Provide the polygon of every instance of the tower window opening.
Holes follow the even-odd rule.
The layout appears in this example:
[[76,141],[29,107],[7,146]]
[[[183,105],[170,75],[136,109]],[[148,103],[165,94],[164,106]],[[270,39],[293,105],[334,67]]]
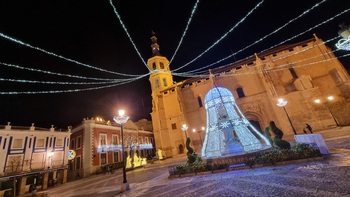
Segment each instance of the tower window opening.
[[164,69],[164,65],[163,62],[160,62],[160,69]]
[[156,67],[156,62],[154,62],[152,63],[153,69],[154,70],[158,69]]
[[166,78],[163,78],[163,83],[165,87],[167,86],[167,82]]
[[155,87],[157,88],[161,87],[159,85],[159,80],[157,78],[155,81]]

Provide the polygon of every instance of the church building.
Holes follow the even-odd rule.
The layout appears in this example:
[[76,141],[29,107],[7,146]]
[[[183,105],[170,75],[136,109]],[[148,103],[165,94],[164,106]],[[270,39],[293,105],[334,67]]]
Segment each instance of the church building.
[[[240,111],[249,122],[262,134],[264,129],[272,120],[283,131],[285,135],[302,134],[306,124],[312,125],[313,130],[320,130],[343,125],[349,125],[350,107],[349,97],[350,87],[350,80],[349,75],[343,65],[321,39],[315,35],[310,39],[297,43],[280,46],[260,53],[254,54],[247,58],[235,62],[229,65],[209,70],[203,77],[190,78],[179,82],[174,82],[168,59],[160,54],[160,51],[156,36],[151,36],[152,57],[148,59],[147,65],[151,71],[149,79],[152,91],[152,111],[151,115],[153,125],[155,142],[157,149],[161,149],[166,156],[176,155],[186,153],[185,142],[186,137],[190,138],[196,153],[200,153],[208,130],[207,104],[205,102],[205,98],[210,91],[216,88],[225,88],[231,92]],[[220,109],[216,112],[220,117]]]

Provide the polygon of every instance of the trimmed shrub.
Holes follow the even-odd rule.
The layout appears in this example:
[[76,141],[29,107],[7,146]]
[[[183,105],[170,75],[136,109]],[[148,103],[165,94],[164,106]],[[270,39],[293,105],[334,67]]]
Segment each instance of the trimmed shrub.
[[282,138],[284,134],[279,128],[277,128],[274,122],[275,121],[270,121],[270,128],[277,138],[278,137],[279,139],[283,139]]
[[274,144],[280,148],[283,149],[290,149],[291,147],[290,143],[287,141],[280,139],[276,137],[274,139]]

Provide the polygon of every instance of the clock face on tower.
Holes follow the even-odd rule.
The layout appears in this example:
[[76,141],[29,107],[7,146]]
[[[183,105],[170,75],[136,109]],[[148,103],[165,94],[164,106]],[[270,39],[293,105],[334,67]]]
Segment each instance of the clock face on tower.
[[76,154],[77,153],[73,150],[69,150],[68,153],[68,160],[71,160],[75,158]]

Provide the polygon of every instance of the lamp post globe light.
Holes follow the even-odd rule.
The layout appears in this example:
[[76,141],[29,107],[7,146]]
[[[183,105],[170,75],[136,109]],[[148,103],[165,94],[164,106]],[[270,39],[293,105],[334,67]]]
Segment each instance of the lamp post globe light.
[[185,132],[186,139],[187,141],[187,132],[188,126],[185,124],[183,124],[181,128],[181,130]]
[[126,165],[125,158],[124,145],[124,141],[123,126],[128,120],[130,117],[126,115],[124,110],[119,110],[118,113],[119,115],[114,117],[113,119],[116,123],[120,125],[121,129],[122,148],[123,166],[123,183],[121,187],[121,192],[127,191],[130,190],[130,187],[126,179]]
[[[328,96],[326,101],[324,102],[326,107],[326,108],[330,114],[336,124],[337,128],[339,126],[339,122],[338,121],[330,109],[328,105],[328,101],[330,101],[334,100],[334,97],[332,96]],[[318,99],[314,100],[315,103],[320,104],[322,103],[320,99]]]
[[290,124],[295,135],[297,135],[296,131],[293,125],[287,112],[285,108],[286,104],[287,106],[288,101],[283,100],[285,99],[279,98],[278,101],[277,106],[282,107],[287,117]]

